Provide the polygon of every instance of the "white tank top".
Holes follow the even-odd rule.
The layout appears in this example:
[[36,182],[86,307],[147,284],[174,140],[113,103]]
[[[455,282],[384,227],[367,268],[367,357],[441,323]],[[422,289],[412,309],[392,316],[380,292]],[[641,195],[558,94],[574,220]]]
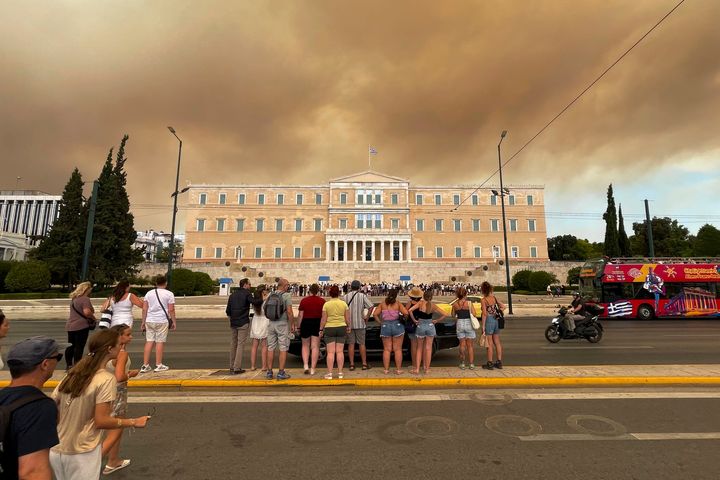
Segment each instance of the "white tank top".
[[111,322],[111,326],[123,324],[133,327],[133,318],[132,311],[133,305],[130,297],[134,294],[129,293],[127,297],[119,302],[111,302],[113,312]]

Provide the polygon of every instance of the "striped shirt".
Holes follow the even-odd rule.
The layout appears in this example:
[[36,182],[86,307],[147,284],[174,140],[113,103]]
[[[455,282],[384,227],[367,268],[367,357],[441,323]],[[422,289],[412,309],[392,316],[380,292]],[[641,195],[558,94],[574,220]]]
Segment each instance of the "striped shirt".
[[343,299],[349,306],[352,329],[365,329],[366,327],[364,319],[365,317],[365,309],[369,309],[373,307],[373,303],[365,293],[358,291],[351,291],[344,296]]

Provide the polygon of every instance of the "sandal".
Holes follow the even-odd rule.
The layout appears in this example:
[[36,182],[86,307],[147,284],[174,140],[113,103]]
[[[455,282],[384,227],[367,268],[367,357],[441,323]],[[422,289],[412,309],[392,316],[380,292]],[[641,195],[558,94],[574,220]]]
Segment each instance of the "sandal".
[[344,377],[344,375],[341,371],[339,374],[338,372],[338,377],[339,379],[343,379]]
[[363,364],[362,366],[362,370],[369,370],[371,367],[367,364]]
[[400,375],[404,373],[404,371],[402,370],[396,370],[395,373],[396,375]]
[[385,369],[387,370],[384,370],[384,373],[385,375],[389,374],[389,370]]
[[332,380],[333,378],[332,373],[328,373],[326,374],[325,374],[323,378],[326,380]]
[[122,460],[121,464],[115,467],[111,467],[108,465],[105,466],[103,470],[103,475],[109,475],[119,470],[129,466],[132,460],[126,459]]
[[355,370],[355,366],[354,365],[350,365],[349,368],[350,371],[354,371]]

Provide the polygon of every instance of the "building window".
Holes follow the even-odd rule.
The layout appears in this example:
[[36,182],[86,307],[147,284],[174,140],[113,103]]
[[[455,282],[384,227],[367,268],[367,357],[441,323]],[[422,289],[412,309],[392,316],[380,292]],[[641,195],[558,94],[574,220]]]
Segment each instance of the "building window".
[[374,215],[375,225],[375,229],[381,229],[382,227],[382,217],[380,214],[376,214]]
[[303,221],[302,219],[295,219],[295,231],[302,231]]
[[455,257],[457,258],[461,258],[462,256],[462,247],[455,247]]
[[416,231],[420,232],[424,231],[424,219],[416,219]]
[[201,247],[196,247],[195,250],[195,257],[196,259],[200,259],[202,258],[203,248]]
[[255,247],[255,258],[258,259],[262,258],[262,247]]
[[206,193],[203,193],[199,194],[199,204],[202,205],[206,205],[207,201],[207,195]]
[[459,219],[453,219],[453,227],[454,231],[459,232],[461,231],[461,220]]
[[340,196],[340,204],[343,205],[347,204],[347,193],[341,193]]
[[435,200],[435,205],[441,205],[442,203],[442,199],[441,194],[435,194],[434,198]]
[[444,231],[443,230],[443,220],[441,219],[435,219],[435,231],[440,232]]
[[283,219],[276,219],[275,224],[275,231],[281,232],[282,230],[283,232]]
[[509,219],[510,227],[510,231],[515,232],[517,231],[518,222],[517,219]]
[[356,228],[361,229],[365,228],[364,227],[364,216],[362,215],[356,215]]
[[316,205],[321,205],[322,203],[322,194],[318,193],[315,196],[315,201]]
[[284,194],[277,194],[277,205],[284,205]]
[[479,246],[475,246],[474,249],[474,257],[477,258],[481,258],[481,247]]
[[480,220],[478,219],[472,219],[472,230],[476,232],[479,231],[480,231]]
[[356,204],[361,205],[363,205],[365,202],[364,191],[360,190],[359,189],[356,193]]
[[223,248],[221,247],[216,247],[215,250],[215,258],[218,259],[223,258]]
[[460,195],[458,194],[454,194],[453,197],[453,204],[456,205],[460,205]]
[[443,247],[436,247],[436,258],[443,258]]
[[534,203],[533,196],[531,195],[527,195],[526,200],[527,198],[527,205],[531,206],[535,204]]
[[236,219],[236,230],[237,232],[241,232],[244,231],[244,219]]
[[313,256],[316,260],[317,259],[321,258],[321,247],[317,246],[316,245],[313,249]]
[[528,231],[533,232],[537,231],[536,230],[536,220],[534,219],[529,219],[528,222]]
[[392,195],[391,193],[391,204],[393,205],[397,205],[398,203],[398,195],[397,193],[393,193]]
[[472,197],[472,205],[476,206],[479,205],[479,197],[477,194],[473,194]]
[[394,218],[392,219],[391,220],[391,228],[395,230],[399,229],[399,219],[395,218]]
[[263,232],[264,230],[264,219],[256,219],[256,231],[259,232]]
[[531,246],[530,249],[530,257],[533,258],[537,258],[537,247],[535,246]]
[[508,195],[509,205],[515,205],[515,196],[513,195]]
[[217,222],[216,229],[219,232],[223,232],[225,229],[225,219],[217,219],[216,222]]
[[421,194],[416,194],[415,198],[416,202],[416,205],[423,205],[423,195]]
[[236,259],[240,259],[243,258],[243,247],[239,246],[238,245],[235,249]]
[[246,201],[246,196],[244,193],[240,193],[238,196],[238,204],[240,205],[244,205]]
[[519,256],[519,247],[515,246],[512,246],[511,249],[511,257],[514,258],[518,258]]
[[424,247],[417,247],[417,258],[424,258]]
[[205,219],[197,219],[196,222],[196,229],[198,232],[202,232],[204,231],[205,223]]
[[258,204],[260,205],[264,205],[265,203],[265,194],[264,194],[260,193],[262,194],[258,194]]
[[296,194],[296,204],[298,205],[302,205],[303,203],[303,194]]
[[282,258],[282,247],[275,247],[274,250],[274,258],[278,259]]
[[322,219],[314,219],[314,231],[318,232],[322,230]]
[[383,203],[382,200],[382,195],[380,191],[375,191],[375,204],[377,204],[379,205]]
[[493,258],[500,258],[501,252],[500,246],[494,245],[492,248]]
[[494,195],[494,194],[490,196],[490,203],[492,206],[496,206],[497,204],[497,195]]
[[342,229],[347,229],[347,220],[346,218],[342,218],[340,219],[339,220],[339,228]]
[[493,232],[498,232],[499,230],[499,220],[497,219],[491,219],[490,222],[490,230]]
[[219,204],[221,205],[225,205],[226,203],[226,194],[224,193],[220,193],[219,196]]
[[301,257],[302,250],[301,247],[294,247],[294,258],[296,259],[300,259]]

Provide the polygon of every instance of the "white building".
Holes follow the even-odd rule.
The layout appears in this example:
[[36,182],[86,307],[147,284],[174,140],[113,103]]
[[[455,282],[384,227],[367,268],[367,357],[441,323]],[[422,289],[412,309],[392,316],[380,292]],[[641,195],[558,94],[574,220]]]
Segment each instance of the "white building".
[[38,244],[40,238],[46,235],[57,218],[62,197],[58,195],[51,195],[43,192],[23,190],[14,190],[12,191],[0,191],[0,231],[15,234],[21,234],[28,237],[30,245]]
[[[136,232],[137,236],[136,240],[133,246],[136,248],[145,248],[144,256],[146,262],[154,263],[158,254],[164,248],[169,248],[171,233],[157,232],[151,229],[146,231],[140,231]],[[175,243],[182,246],[184,241],[184,234],[175,234]],[[175,259],[175,261],[181,260],[181,256]]]
[[21,261],[25,260],[26,254],[30,247],[27,238],[24,234],[9,233],[0,231],[0,260],[6,260]]

